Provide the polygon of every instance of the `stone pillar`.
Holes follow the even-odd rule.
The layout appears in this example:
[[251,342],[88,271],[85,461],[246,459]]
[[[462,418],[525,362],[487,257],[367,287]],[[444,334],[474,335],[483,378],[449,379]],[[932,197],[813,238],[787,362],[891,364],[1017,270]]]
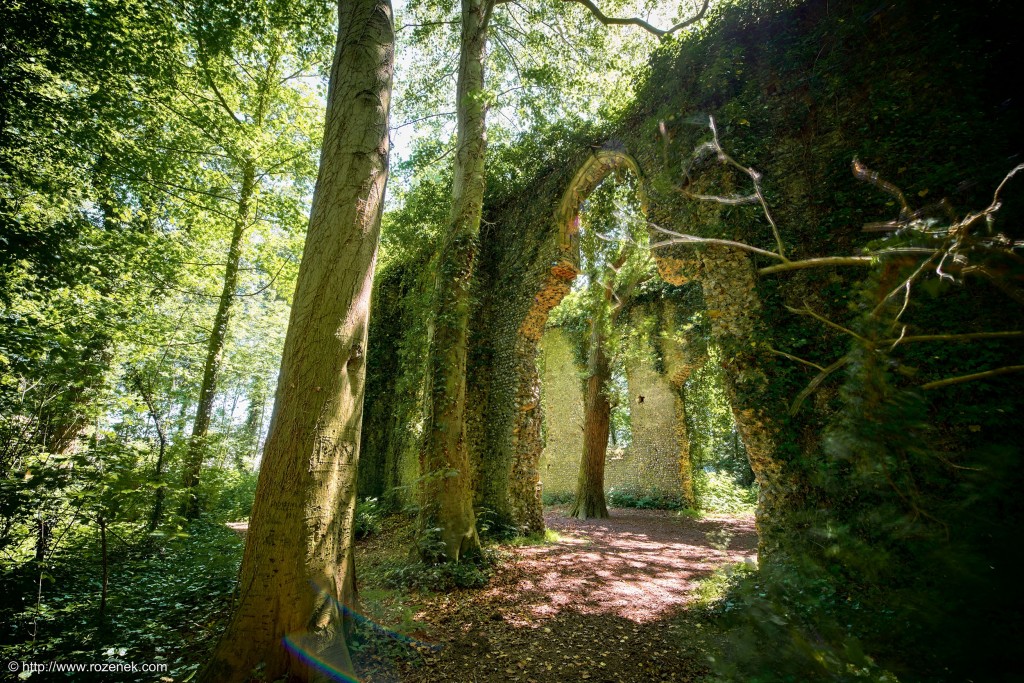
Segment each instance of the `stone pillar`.
[[783,513],[786,509],[792,482],[783,476],[783,465],[776,456],[777,436],[774,420],[764,405],[769,382],[763,368],[764,359],[757,352],[754,333],[761,324],[761,304],[755,288],[755,272],[746,253],[730,248],[714,246],[702,250],[701,282],[713,337],[722,349],[727,389],[736,424],[760,490],[757,512],[757,526],[759,534],[759,554],[763,557],[775,549]]
[[509,487],[509,505],[514,521],[527,533],[544,531],[540,474],[538,466],[543,445],[542,433],[543,413],[541,402],[541,384],[536,362],[539,342],[521,337],[515,353],[519,362],[519,384],[516,395],[517,414],[514,419],[513,436],[513,457]]
[[528,532],[539,532],[544,530],[540,476],[538,466],[543,446],[542,434],[543,414],[540,398],[540,379],[536,365],[540,339],[550,312],[569,292],[577,271],[568,261],[562,261],[552,268],[520,327],[514,350],[518,370],[512,450],[513,456],[509,486],[509,507],[515,523]]

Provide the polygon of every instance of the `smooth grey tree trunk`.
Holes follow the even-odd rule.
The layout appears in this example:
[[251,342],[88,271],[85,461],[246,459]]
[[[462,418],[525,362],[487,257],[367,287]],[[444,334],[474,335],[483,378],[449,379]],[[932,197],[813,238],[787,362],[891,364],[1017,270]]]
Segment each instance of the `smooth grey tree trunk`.
[[353,535],[356,470],[361,429],[368,316],[388,166],[388,121],[394,57],[392,9],[389,0],[349,0],[339,3],[339,28],[329,87],[324,143],[308,231],[287,332],[275,404],[266,444],[240,574],[240,593],[234,616],[200,680],[219,683],[245,682],[257,666],[262,680],[303,681],[337,679],[324,671],[352,671],[345,636],[345,609],[355,602]]

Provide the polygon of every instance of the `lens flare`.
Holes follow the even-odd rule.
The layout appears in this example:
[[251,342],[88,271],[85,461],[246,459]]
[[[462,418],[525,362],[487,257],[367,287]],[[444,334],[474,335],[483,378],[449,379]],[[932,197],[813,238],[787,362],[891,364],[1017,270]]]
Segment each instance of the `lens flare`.
[[[283,640],[286,648],[305,662],[320,671],[331,680],[347,683],[359,683],[359,679],[347,671],[349,658],[343,642],[339,641],[324,646],[323,640],[309,633],[287,634]],[[369,628],[379,635],[407,645],[420,651],[427,650],[434,652],[440,651],[443,646],[424,642],[389,629],[377,623],[368,617],[340,603],[327,588],[311,581],[311,585],[321,598],[327,602],[345,618],[350,618],[360,626]]]

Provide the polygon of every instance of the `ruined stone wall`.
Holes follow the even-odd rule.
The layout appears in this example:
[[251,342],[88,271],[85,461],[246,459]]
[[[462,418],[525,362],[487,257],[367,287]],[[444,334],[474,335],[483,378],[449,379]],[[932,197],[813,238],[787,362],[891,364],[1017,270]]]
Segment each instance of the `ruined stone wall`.
[[620,460],[608,459],[607,487],[638,493],[650,493],[671,498],[685,496],[680,473],[680,433],[685,437],[685,423],[681,432],[677,426],[676,395],[667,377],[657,371],[650,355],[627,363],[626,370],[632,431],[632,444]]
[[[679,426],[678,395],[668,378],[656,369],[652,356],[633,358],[626,368],[632,435],[630,446],[623,448],[609,448],[605,473],[605,489],[672,499],[689,499],[681,473],[680,454],[686,452],[685,421]],[[540,458],[539,468],[544,494],[560,498],[575,493],[583,442],[584,398],[581,376],[583,369],[577,362],[573,344],[567,333],[557,327],[546,329],[541,341],[541,400],[543,405],[545,445]]]
[[584,396],[581,374],[584,370],[577,362],[573,343],[566,332],[558,328],[549,328],[543,335],[541,343],[541,396],[544,413],[544,431],[545,441],[539,469],[545,495],[563,496],[572,495],[575,491],[583,446]]
[[[902,184],[910,197],[956,197],[959,206],[984,206],[1019,138],[1020,105],[1015,93],[1001,93],[989,102],[971,94],[983,69],[959,65],[986,58],[981,50],[960,57],[915,22],[932,14],[925,3],[893,3],[881,8],[813,0],[775,17],[723,17],[704,35],[666,45],[655,57],[637,101],[620,121],[604,130],[556,131],[528,136],[514,158],[514,177],[490,178],[475,289],[469,373],[469,433],[477,503],[526,525],[536,518],[536,461],[545,404],[531,408],[537,394],[536,335],[559,292],[575,268],[574,222],[580,203],[614,164],[634,167],[641,176],[652,224],[692,235],[741,241],[769,251],[777,246],[758,206],[728,206],[693,199],[692,194],[748,194],[751,179],[717,164],[714,155],[689,168],[692,152],[710,138],[707,117],[714,114],[723,145],[744,165],[757,169],[791,259],[854,252],[878,236],[862,232],[862,224],[896,217],[887,196],[851,177],[849,160],[854,156]],[[786,314],[786,307],[809,307],[836,320],[848,315],[864,270],[818,269],[762,277],[756,271],[773,261],[734,250],[684,245],[656,250],[659,275],[670,284],[699,286],[723,364],[737,423],[763,494],[758,518],[763,539],[782,524],[784,511],[808,503],[807,461],[820,457],[820,436],[837,404],[827,393],[790,417],[789,403],[817,374],[815,367],[787,361],[772,349],[790,352],[826,368],[848,347],[849,339],[809,318]],[[367,388],[367,415],[378,427],[363,435],[386,450],[407,479],[414,468],[379,430],[408,431],[409,411],[384,421],[370,413],[387,408],[386,398],[373,404]],[[701,361],[700,344],[662,350],[670,385],[677,388]],[[958,102],[958,107],[934,107],[940,96]],[[376,306],[373,320],[396,315]],[[885,55],[886,68],[879,68],[869,55]],[[833,40],[838,31],[849,37],[843,43]],[[963,122],[985,120],[981,128]],[[378,372],[371,357],[368,373]]]

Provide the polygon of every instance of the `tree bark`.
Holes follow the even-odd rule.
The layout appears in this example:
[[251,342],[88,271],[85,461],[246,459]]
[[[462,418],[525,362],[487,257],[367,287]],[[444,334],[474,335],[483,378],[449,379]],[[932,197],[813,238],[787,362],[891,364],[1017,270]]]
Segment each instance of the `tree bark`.
[[[462,0],[462,32],[457,94],[457,152],[455,163],[451,212],[447,231],[438,254],[428,375],[429,386],[428,429],[421,452],[422,498],[419,532],[422,541],[431,529],[439,529],[446,559],[457,562],[464,553],[480,547],[472,504],[472,476],[466,439],[466,367],[468,328],[471,303],[471,283],[475,262],[485,186],[484,167],[486,144],[484,77],[487,29],[493,6],[492,0]],[[438,559],[432,551],[422,552],[425,545],[421,542],[421,554],[428,560]]]
[[137,387],[146,405],[154,424],[157,433],[159,444],[158,456],[155,465],[153,481],[156,487],[154,497],[154,504],[147,529],[151,533],[159,526],[163,512],[163,507],[166,491],[163,480],[163,470],[167,444],[167,438],[161,422],[159,413],[152,398],[152,394],[147,388],[141,376],[137,374],[134,379]]
[[604,470],[609,436],[611,407],[607,392],[607,386],[611,376],[611,365],[605,351],[605,341],[603,332],[604,316],[600,311],[594,318],[589,341],[587,389],[585,399],[584,444],[575,498],[569,514],[580,519],[609,517],[604,492]]
[[100,530],[101,540],[101,597],[99,609],[99,614],[101,619],[105,616],[108,592],[109,572],[108,556],[107,531],[107,526],[105,517],[101,513],[97,519]]
[[200,513],[198,489],[203,462],[207,453],[207,440],[225,341],[238,281],[238,272],[243,237],[251,219],[251,205],[256,186],[254,165],[247,161],[243,166],[237,214],[234,221],[230,245],[227,258],[222,290],[209,339],[197,409],[186,457],[183,481],[186,492],[183,514],[187,519],[195,519]]
[[276,399],[266,444],[240,574],[240,594],[234,617],[200,680],[221,683],[245,682],[259,665],[261,680],[338,680],[337,671],[352,672],[345,636],[345,611],[355,600],[354,556],[352,551],[356,469],[361,428],[368,315],[387,172],[389,108],[393,67],[393,26],[390,0],[354,0],[338,3],[339,27],[328,96],[325,136],[311,216],[284,349]]

